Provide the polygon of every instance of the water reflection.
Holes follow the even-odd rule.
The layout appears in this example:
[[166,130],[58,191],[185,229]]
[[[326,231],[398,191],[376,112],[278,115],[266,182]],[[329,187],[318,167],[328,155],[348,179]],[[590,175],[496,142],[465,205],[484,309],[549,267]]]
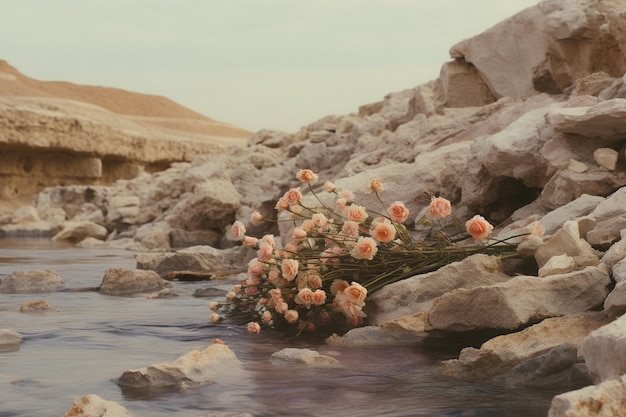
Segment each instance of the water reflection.
[[[494,416],[526,417],[545,416],[554,392],[504,388],[496,385],[462,382],[437,374],[435,367],[439,360],[456,353],[437,345],[378,347],[327,345],[315,338],[289,339],[268,331],[256,336],[248,335],[244,327],[227,322],[216,326],[208,321],[210,300],[222,300],[224,283],[217,283],[215,291],[208,282],[177,282],[181,296],[169,299],[149,299],[143,296],[129,297],[104,296],[94,291],[78,292],[69,291],[45,294],[0,294],[0,328],[13,328],[23,335],[23,342],[17,349],[0,351],[0,417],[61,416],[69,409],[75,398],[92,393],[119,403],[138,416],[196,417],[209,412],[248,412],[257,417],[268,416],[439,416],[443,417]],[[0,240],[0,278],[18,269],[49,268],[59,273],[71,288],[97,287],[109,267],[135,268],[134,252],[96,249],[79,249],[51,244],[47,241]],[[170,362],[193,349],[201,349],[217,337],[225,341],[243,362],[241,369],[234,368],[211,384],[191,390],[122,390],[115,381],[125,370],[141,368],[157,363]],[[341,366],[307,367],[270,362],[271,354],[285,347],[310,348],[337,359]],[[59,312],[19,313],[19,304],[41,298]],[[204,290],[204,297],[193,296],[198,290]]]

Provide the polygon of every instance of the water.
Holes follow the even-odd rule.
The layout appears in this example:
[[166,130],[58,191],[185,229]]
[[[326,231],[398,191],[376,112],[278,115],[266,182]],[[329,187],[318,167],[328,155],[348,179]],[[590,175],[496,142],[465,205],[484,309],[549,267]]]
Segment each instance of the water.
[[[210,413],[250,413],[255,416],[336,416],[357,417],[377,416],[482,417],[545,417],[554,392],[524,389],[509,389],[485,383],[468,383],[438,375],[434,365],[447,354],[423,346],[369,347],[325,345],[319,341],[303,339],[289,340],[268,332],[250,336],[243,327],[230,323],[213,324],[208,321],[210,298],[193,297],[194,290],[211,286],[210,282],[175,283],[182,292],[180,296],[167,299],[149,299],[144,296],[126,297],[103,296],[94,291],[35,294],[0,294],[0,328],[13,328],[25,337],[18,350],[0,352],[0,417],[63,416],[76,398],[92,393],[118,403],[138,417],[156,416],[197,417]],[[107,269],[112,267],[135,268],[134,252],[106,249],[81,249],[52,243],[48,240],[2,239],[0,243],[0,279],[17,270],[48,268],[60,273],[70,288],[98,287]],[[192,349],[201,349],[214,339],[221,337],[245,364],[211,385],[184,391],[132,391],[120,389],[115,380],[126,370],[146,367],[154,363],[169,362]],[[285,347],[305,347],[336,358],[342,367],[301,367],[275,364],[269,360],[270,354]],[[44,300],[59,312],[19,313],[22,302]]]

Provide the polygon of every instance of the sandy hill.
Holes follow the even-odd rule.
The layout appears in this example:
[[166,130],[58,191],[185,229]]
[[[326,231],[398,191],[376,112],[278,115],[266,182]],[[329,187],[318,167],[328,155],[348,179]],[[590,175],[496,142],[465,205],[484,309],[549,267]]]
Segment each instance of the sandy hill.
[[252,133],[236,126],[214,120],[181,105],[165,97],[138,93],[115,88],[74,84],[69,82],[57,81],[40,81],[26,76],[22,74],[5,60],[0,60],[0,96],[7,97],[25,97],[45,99],[54,99],[58,105],[59,99],[91,104],[126,117],[139,124],[158,126],[204,135],[220,137],[249,138]]

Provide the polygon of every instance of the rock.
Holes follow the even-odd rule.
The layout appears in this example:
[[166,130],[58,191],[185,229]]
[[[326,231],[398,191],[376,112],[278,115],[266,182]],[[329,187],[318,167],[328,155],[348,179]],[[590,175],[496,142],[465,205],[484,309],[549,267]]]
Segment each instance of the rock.
[[[514,330],[526,325],[546,318],[585,312],[602,304],[608,293],[609,277],[607,273],[595,267],[588,267],[580,271],[540,278],[529,276],[518,276],[502,283],[469,289],[459,289],[445,294],[436,299],[427,314],[426,330],[442,330],[459,332],[483,330]],[[498,315],[492,312],[498,310]]]
[[137,293],[152,292],[161,289],[170,285],[170,284],[159,276],[156,272],[137,269],[133,270],[128,270],[121,268],[110,268],[105,273],[99,291],[101,294],[112,295],[129,295]]
[[551,211],[543,216],[540,220],[546,235],[552,235],[568,220],[575,219],[589,214],[606,198],[599,196],[595,196],[584,194],[568,203]]
[[66,282],[55,272],[51,270],[40,269],[29,271],[16,271],[11,274],[0,282],[0,293],[36,293],[53,292],[65,288]]
[[171,249],[169,234],[169,225],[164,222],[156,222],[144,225],[138,228],[135,233],[134,239],[145,251],[153,251],[166,252]]
[[37,211],[33,206],[24,206],[13,213],[11,220],[12,224],[20,224],[37,222],[41,220]]
[[565,254],[552,256],[539,270],[538,273],[538,277],[543,277],[551,275],[562,274],[571,272],[576,269],[576,264],[574,258]]
[[553,389],[557,387],[570,390],[580,388],[591,384],[591,381],[587,373],[584,365],[577,356],[577,348],[570,344],[563,344],[550,349],[546,352],[535,357],[529,359],[516,366],[507,373],[495,378],[497,382],[505,384],[508,387],[529,387],[534,389],[543,388]]
[[[602,51],[607,51],[605,42],[619,46],[623,40],[623,22],[620,16],[624,9],[622,4],[605,7],[585,0],[574,4],[563,1],[548,1],[528,8],[505,20],[477,36],[462,41],[451,48],[450,56],[455,59],[462,59],[475,66],[482,79],[489,87],[495,97],[507,96],[515,98],[527,96],[537,91],[556,94],[571,86],[575,80],[602,70],[612,77],[621,76],[626,69],[621,56],[622,52],[618,46],[605,56]],[[581,38],[597,41],[581,43]]]
[[[442,362],[440,368],[442,372],[448,375],[464,379],[484,379],[507,374],[519,365],[560,346],[573,346],[575,351],[587,335],[594,330],[609,322],[608,316],[601,313],[587,313],[560,317],[548,318],[521,331],[495,337],[482,344],[479,349],[467,347],[461,351],[458,359],[453,359]],[[510,383],[514,384],[515,377],[511,374],[508,379]],[[571,364],[577,361],[575,353]]]
[[595,383],[599,383],[611,379],[617,379],[621,376],[626,374],[626,356],[622,354],[626,348],[626,315],[592,332],[585,338],[580,347],[579,352],[586,362],[590,375]]
[[215,279],[224,278],[246,269],[248,266],[243,266],[247,261],[246,255],[242,252],[241,247],[221,250],[206,246],[189,248],[175,252],[154,254],[152,253],[142,253],[137,255],[137,268],[143,270],[152,270],[158,273],[161,277],[176,275],[182,272],[188,275],[194,274],[205,276],[210,273]]
[[571,96],[583,96],[588,95],[593,96],[597,96],[604,90],[612,85],[616,78],[610,76],[603,71],[599,71],[588,76],[581,78],[575,80],[572,89]]
[[109,198],[106,203],[107,213],[107,222],[114,224],[135,224],[139,215],[140,211],[139,207],[140,203],[139,197],[131,195],[117,195]]
[[618,160],[618,153],[616,150],[609,148],[599,148],[594,151],[593,157],[596,162],[599,165],[609,170],[609,171],[613,171],[616,169]]
[[82,221],[78,222],[66,222],[64,229],[52,237],[52,240],[59,241],[65,241],[73,243],[77,243],[89,237],[90,237],[102,240],[106,239],[108,232],[106,228],[91,221]]
[[623,117],[626,116],[626,99],[616,98],[601,102],[591,107],[581,107],[573,109],[569,109],[560,113],[553,112],[550,117],[553,125],[556,132],[562,133],[573,134],[591,138],[600,138],[611,141],[622,141],[626,131],[626,123],[623,122]]
[[621,187],[610,195],[603,201],[597,205],[597,207],[588,215],[595,219],[599,222],[626,214],[626,187]]
[[75,400],[71,407],[62,417],[133,417],[133,415],[116,402],[105,400],[94,394],[89,394]]
[[[599,258],[589,243],[579,237],[574,235],[565,229],[560,229],[539,247],[535,253],[535,259],[539,268],[542,268],[553,256],[562,255],[564,254],[573,258],[576,270],[589,266],[595,266],[599,264]],[[578,234],[578,228],[576,224],[575,230]]]
[[193,350],[181,356],[171,363],[163,363],[152,365],[146,368],[125,371],[119,378],[117,384],[123,388],[144,389],[169,387],[180,389],[194,388],[215,382],[219,378],[234,373],[240,366],[240,362],[233,351],[227,345],[215,343],[200,351]]
[[275,352],[271,355],[271,360],[275,363],[283,363],[299,365],[337,365],[340,363],[334,358],[329,356],[321,355],[317,352],[311,349],[293,348],[284,348],[279,351]]
[[[606,298],[604,304],[604,309],[613,317],[618,317],[626,313],[626,287],[624,279],[625,275],[623,274],[616,277],[620,279],[616,285]],[[626,266],[626,261],[623,261],[624,266]],[[614,280],[616,276],[614,271]],[[626,267],[624,271],[626,274]]]
[[0,329],[0,346],[11,345],[18,345],[22,342],[22,337],[19,333],[12,329],[8,329]]
[[498,257],[494,257],[482,254],[477,254],[460,261],[449,264],[433,272],[412,277],[387,285],[368,298],[366,306],[370,324],[379,324],[418,312],[428,310],[435,299],[443,294],[458,288],[472,288],[506,281],[511,278],[502,272],[502,264]]
[[620,231],[626,228],[626,214],[622,214],[622,215],[597,222],[593,228],[587,233],[587,237],[586,239],[592,246],[607,249],[615,242],[620,239]]
[[23,313],[32,312],[53,311],[57,312],[59,310],[49,305],[46,301],[42,300],[38,300],[34,301],[30,301],[22,303],[19,311]]
[[626,375],[617,379],[604,382],[599,385],[594,385],[555,396],[552,401],[548,414],[548,417],[626,417],[626,408],[623,407],[626,400]]
[[441,68],[439,79],[443,95],[442,101],[446,107],[459,107],[482,106],[496,101],[488,86],[484,83],[475,67],[462,59],[458,59],[453,61],[445,63]]
[[166,220],[172,227],[187,230],[222,230],[235,220],[235,214],[241,203],[241,195],[230,181],[218,180],[209,180],[196,186],[193,192],[181,199],[167,214]]
[[378,326],[368,326],[351,329],[347,333],[340,337],[331,337],[326,341],[329,343],[345,345],[407,345],[422,342],[428,335],[424,329],[425,312],[419,312],[412,315],[404,316],[400,318],[388,321]]

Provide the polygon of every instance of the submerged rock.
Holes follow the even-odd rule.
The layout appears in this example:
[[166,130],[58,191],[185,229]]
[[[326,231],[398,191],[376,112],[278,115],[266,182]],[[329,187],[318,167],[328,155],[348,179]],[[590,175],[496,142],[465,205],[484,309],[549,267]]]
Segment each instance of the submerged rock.
[[25,271],[16,271],[7,277],[0,281],[0,293],[36,293],[53,292],[65,288],[66,282],[55,271],[44,269],[39,270]]
[[285,348],[272,354],[271,359],[274,363],[281,362],[298,365],[302,364],[307,365],[337,365],[340,363],[334,358],[329,356],[321,355],[317,352],[311,349],[291,348]]
[[76,399],[70,409],[61,417],[133,417],[133,414],[117,403],[112,401],[108,401],[103,399],[97,395],[93,394],[90,394]]
[[18,345],[22,342],[22,337],[19,333],[12,329],[0,329],[0,346],[11,345]]

